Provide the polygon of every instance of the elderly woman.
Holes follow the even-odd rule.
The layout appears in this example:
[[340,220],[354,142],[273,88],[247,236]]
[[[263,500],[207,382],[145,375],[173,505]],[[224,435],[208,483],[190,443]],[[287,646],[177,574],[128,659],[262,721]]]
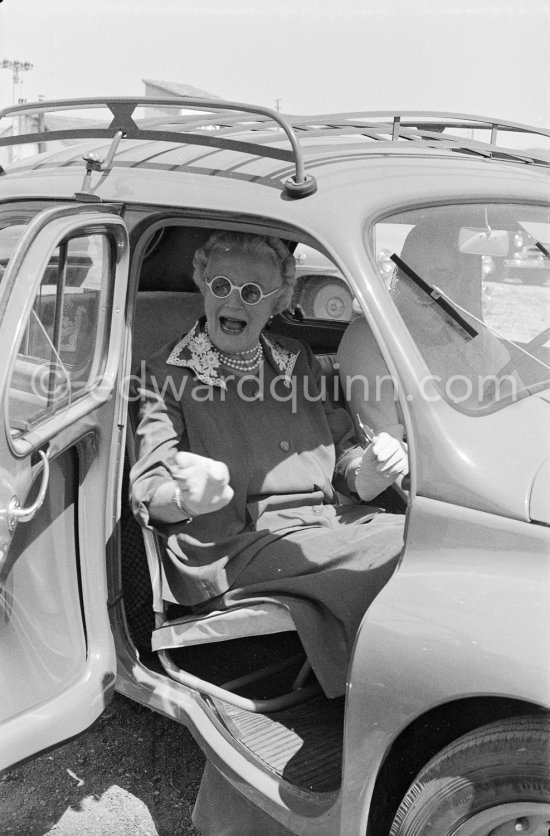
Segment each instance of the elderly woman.
[[194,257],[194,279],[204,296],[206,316],[174,345],[168,346],[150,360],[141,394],[138,459],[131,472],[133,510],[142,525],[155,527],[166,541],[165,573],[174,597],[185,605],[222,607],[257,596],[272,596],[287,603],[312,667],[328,697],[343,694],[353,639],[365,610],[393,572],[402,544],[403,520],[354,501],[339,505],[339,495],[371,496],[370,481],[389,480],[403,466],[403,448],[393,439],[374,454],[372,445],[365,450],[355,443],[353,425],[347,412],[324,399],[319,365],[308,347],[293,339],[272,335],[264,329],[271,316],[289,304],[295,278],[294,259],[279,239],[218,231]]

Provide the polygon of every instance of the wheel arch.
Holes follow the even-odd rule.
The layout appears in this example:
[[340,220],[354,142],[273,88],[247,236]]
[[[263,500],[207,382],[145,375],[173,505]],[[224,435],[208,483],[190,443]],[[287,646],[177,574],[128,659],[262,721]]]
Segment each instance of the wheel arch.
[[536,704],[523,700],[490,696],[457,699],[432,708],[414,719],[408,726],[404,727],[392,744],[380,766],[374,785],[369,811],[366,836],[387,836],[396,812],[409,787],[423,767],[442,749],[469,732],[493,722],[527,715],[546,716],[550,718],[550,711]]

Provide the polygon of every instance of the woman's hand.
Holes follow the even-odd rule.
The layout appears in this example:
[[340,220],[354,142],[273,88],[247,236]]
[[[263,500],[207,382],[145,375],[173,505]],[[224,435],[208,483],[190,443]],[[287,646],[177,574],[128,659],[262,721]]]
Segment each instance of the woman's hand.
[[181,504],[191,516],[195,516],[219,510],[226,506],[231,500],[234,493],[229,483],[229,472],[225,463],[192,453],[179,451],[175,457],[175,465],[172,469],[172,476],[180,488],[181,494]]
[[367,501],[375,497],[389,486],[400,476],[407,474],[409,470],[407,450],[402,442],[385,432],[382,432],[374,436],[372,443],[365,449],[360,463],[355,472],[355,491],[363,501]]
[[403,444],[394,437],[386,432],[382,432],[373,437],[372,448],[372,452],[377,461],[376,467],[376,471],[393,480],[399,476],[407,474],[409,470],[408,456]]

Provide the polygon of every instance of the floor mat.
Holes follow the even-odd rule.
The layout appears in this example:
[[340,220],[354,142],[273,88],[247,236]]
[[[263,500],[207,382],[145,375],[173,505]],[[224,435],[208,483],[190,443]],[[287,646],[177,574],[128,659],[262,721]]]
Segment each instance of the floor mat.
[[235,738],[275,772],[291,783],[313,792],[327,792],[337,790],[341,784],[344,708],[344,697],[329,701],[322,695],[302,704],[268,716],[243,710],[219,700],[213,700],[228,729]]

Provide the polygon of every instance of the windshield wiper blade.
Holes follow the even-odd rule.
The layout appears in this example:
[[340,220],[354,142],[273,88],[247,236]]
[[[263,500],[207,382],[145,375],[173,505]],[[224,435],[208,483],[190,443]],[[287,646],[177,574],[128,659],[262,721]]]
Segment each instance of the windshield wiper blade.
[[460,315],[457,310],[442,297],[437,289],[431,286],[394,253],[389,257],[402,272],[406,275],[426,294],[438,305],[442,308],[445,312],[467,335],[468,339],[472,339],[478,335],[478,331]]
[[535,241],[535,246],[546,258],[550,259],[550,253],[546,247],[540,242],[539,241]]

